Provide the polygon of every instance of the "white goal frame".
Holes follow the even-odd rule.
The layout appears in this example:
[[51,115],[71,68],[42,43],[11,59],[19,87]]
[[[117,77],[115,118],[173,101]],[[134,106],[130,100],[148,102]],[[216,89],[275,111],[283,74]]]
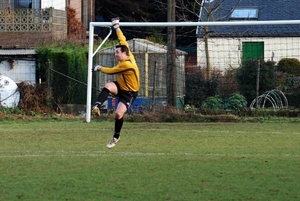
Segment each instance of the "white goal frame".
[[[112,33],[112,26],[111,22],[90,22],[89,29],[89,39],[88,62],[88,68],[87,85],[86,118],[86,122],[89,123],[91,118],[91,108],[92,86],[92,74],[93,58]],[[300,24],[300,20],[278,20],[276,21],[245,21],[223,22],[120,22],[120,27],[142,27],[140,26],[147,27],[181,27],[192,26],[196,27],[201,26],[240,26],[245,25],[243,26],[260,25],[283,25]],[[106,27],[110,29],[109,33],[94,52],[94,27]]]

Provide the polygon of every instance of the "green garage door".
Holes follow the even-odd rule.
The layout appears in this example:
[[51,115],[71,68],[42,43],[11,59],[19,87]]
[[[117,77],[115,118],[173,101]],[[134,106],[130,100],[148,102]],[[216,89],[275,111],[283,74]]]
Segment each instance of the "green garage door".
[[264,42],[243,42],[242,45],[242,62],[246,61],[247,60],[255,60],[264,59]]

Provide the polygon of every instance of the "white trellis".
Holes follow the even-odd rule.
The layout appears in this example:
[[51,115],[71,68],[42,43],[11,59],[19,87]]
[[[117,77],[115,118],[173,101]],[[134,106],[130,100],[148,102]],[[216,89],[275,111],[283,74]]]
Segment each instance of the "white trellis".
[[288,101],[285,95],[281,91],[274,89],[265,92],[256,99],[254,99],[250,105],[250,109],[252,110],[256,108],[253,106],[257,104],[258,108],[265,108],[266,103],[269,102],[272,106],[274,110],[275,111],[283,108],[287,108],[288,106]]

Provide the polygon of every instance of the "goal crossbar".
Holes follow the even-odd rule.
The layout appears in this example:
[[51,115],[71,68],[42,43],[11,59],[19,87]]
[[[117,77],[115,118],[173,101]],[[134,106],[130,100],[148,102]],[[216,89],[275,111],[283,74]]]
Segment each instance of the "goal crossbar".
[[[162,26],[164,27],[169,26],[167,27],[178,26],[231,26],[244,25],[248,26],[253,25],[278,25],[283,24],[281,25],[296,24],[300,24],[300,20],[277,20],[273,21],[231,21],[229,22],[225,21],[221,21],[215,22],[217,21],[205,22],[120,22],[119,24],[124,27],[128,26],[132,27],[133,26],[139,27],[141,26],[145,27],[154,26],[160,27]],[[90,22],[90,26],[110,27],[111,26],[111,22]]]
[[[86,123],[90,122],[91,114],[92,80],[92,72],[93,58],[111,34],[112,25],[111,22],[90,22],[89,29],[89,41],[88,64],[87,90],[86,114]],[[271,25],[285,25],[300,24],[300,20],[277,20],[273,21],[233,21],[227,22],[223,21],[213,22],[120,22],[120,27],[186,27],[190,26],[194,27],[205,26],[248,26]],[[98,47],[94,53],[94,27],[106,27],[110,29],[109,33],[106,37]]]

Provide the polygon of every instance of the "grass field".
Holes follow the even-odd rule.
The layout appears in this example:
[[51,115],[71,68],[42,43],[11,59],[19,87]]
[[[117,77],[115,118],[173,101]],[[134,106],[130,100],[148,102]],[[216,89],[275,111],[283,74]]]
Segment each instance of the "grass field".
[[123,128],[120,141],[115,148],[109,150],[105,147],[112,135],[113,122],[102,121],[93,121],[89,123],[85,123],[79,120],[67,121],[13,121],[1,122],[0,161],[0,200],[6,201],[17,200],[81,201],[98,200],[181,200],[278,200],[287,201],[300,200],[300,124],[294,123],[133,123],[125,122]]

